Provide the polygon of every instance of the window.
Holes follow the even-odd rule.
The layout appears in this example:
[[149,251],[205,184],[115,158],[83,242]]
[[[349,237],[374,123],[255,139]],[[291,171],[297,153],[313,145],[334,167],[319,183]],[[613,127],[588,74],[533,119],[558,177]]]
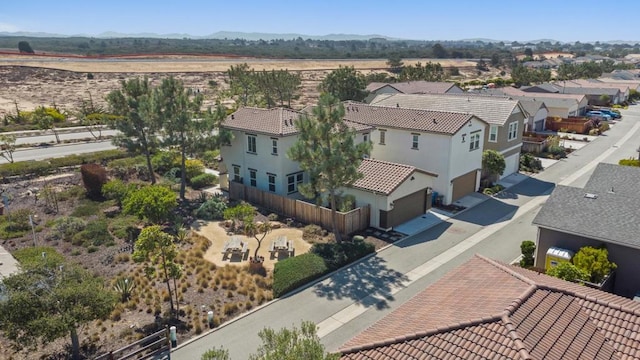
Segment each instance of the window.
[[268,188],[270,192],[275,192],[276,190],[276,176],[275,174],[267,173],[268,179]]
[[251,153],[256,154],[256,136],[254,135],[247,135],[248,148],[248,152]]
[[364,133],[363,136],[363,140],[365,143],[369,141],[369,133]]
[[469,150],[471,151],[479,149],[480,139],[480,132],[471,134],[469,146],[470,146]]
[[242,182],[242,180],[240,174],[240,166],[236,165],[233,165],[233,181],[238,182]]
[[412,149],[418,149],[419,141],[419,134],[412,134]]
[[255,187],[257,186],[257,171],[254,169],[249,169],[250,181],[250,186]]
[[508,131],[509,129],[508,136],[508,141],[511,141],[517,138],[518,124],[518,122],[513,122],[509,124],[509,126]]
[[490,128],[488,141],[491,142],[497,142],[498,128],[498,126],[496,125],[490,125]]
[[287,191],[289,194],[293,193],[298,192],[298,186],[303,183],[303,174],[301,171],[300,173],[292,174],[287,176]]
[[379,143],[381,145],[385,145],[385,142],[386,130],[380,130],[380,134]]
[[272,155],[278,155],[278,139],[273,138],[271,139],[272,143]]

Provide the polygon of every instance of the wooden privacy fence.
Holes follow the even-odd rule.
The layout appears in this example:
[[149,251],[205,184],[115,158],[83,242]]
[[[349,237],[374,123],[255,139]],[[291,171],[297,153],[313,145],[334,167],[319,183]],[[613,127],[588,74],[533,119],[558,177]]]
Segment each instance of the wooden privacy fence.
[[[331,214],[331,209],[320,206],[303,201],[289,198],[276,194],[263,191],[254,187],[249,187],[237,182],[229,182],[229,195],[230,199],[241,200],[266,208],[285,217],[293,218],[303,223],[319,225],[326,229],[332,229]],[[340,232],[347,235],[351,234],[369,227],[370,215],[370,206],[366,205],[347,212],[337,212],[337,225]]]
[[140,360],[144,359],[163,360],[170,360],[171,356],[170,354],[171,344],[169,334],[169,329],[164,329],[157,332],[135,342],[124,347],[106,354],[101,355],[95,358],[97,360],[120,360],[135,359]]

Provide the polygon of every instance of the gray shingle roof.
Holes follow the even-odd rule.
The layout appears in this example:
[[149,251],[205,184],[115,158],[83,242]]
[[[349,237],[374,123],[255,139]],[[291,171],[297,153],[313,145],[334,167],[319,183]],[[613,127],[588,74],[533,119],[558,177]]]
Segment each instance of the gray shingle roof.
[[375,106],[351,102],[345,102],[345,119],[356,122],[382,127],[388,127],[444,134],[454,134],[470,120],[474,117],[472,114],[440,111],[420,110],[381,106]]
[[[547,201],[533,221],[534,224],[543,227],[631,247],[640,248],[640,214],[638,210],[640,202],[640,169],[608,164],[599,164],[584,189],[564,186],[557,186]],[[596,198],[589,198],[584,195],[588,193],[596,195]]]
[[419,95],[397,94],[382,94],[375,97],[370,104],[374,105],[405,108],[412,109],[431,110],[469,113],[475,115],[486,122],[492,124],[504,125],[516,108],[520,106],[518,100],[499,97],[485,96],[481,96],[470,94],[423,94]]
[[534,116],[538,111],[540,108],[545,107],[545,103],[542,101],[532,99],[525,98],[521,99],[520,100],[521,105],[524,109],[530,116]]
[[621,91],[617,88],[603,87],[599,88],[593,87],[567,86],[562,88],[561,92],[568,94],[572,94],[595,95],[601,95],[605,94],[611,96],[617,96]]
[[[284,108],[273,108],[269,109],[249,107],[241,107],[235,112],[227,117],[222,125],[224,128],[252,132],[260,133],[277,136],[284,136],[297,134],[298,132],[293,122],[303,114],[301,112]],[[358,132],[374,129],[371,125],[350,121],[345,121],[346,125]]]
[[261,133],[281,136],[292,135],[299,132],[292,123],[302,114],[300,112],[283,108],[274,108],[268,109],[249,107],[241,107],[236,111],[225,119],[222,125],[224,128]]
[[437,175],[425,172],[409,165],[395,163],[374,159],[364,159],[359,166],[358,171],[363,174],[363,177],[355,182],[352,186],[363,190],[388,195],[390,194],[416,171],[424,173],[433,176]]
[[414,81],[408,81],[410,82],[388,83],[371,83],[366,87],[366,91],[373,92],[387,85],[397,90],[401,93],[408,94],[425,94],[430,93],[439,94],[443,94],[450,90],[456,84],[447,82]]
[[522,87],[521,90],[527,92],[543,92],[554,93],[558,93],[562,90],[559,87],[553,84],[549,83],[543,83],[538,85]]

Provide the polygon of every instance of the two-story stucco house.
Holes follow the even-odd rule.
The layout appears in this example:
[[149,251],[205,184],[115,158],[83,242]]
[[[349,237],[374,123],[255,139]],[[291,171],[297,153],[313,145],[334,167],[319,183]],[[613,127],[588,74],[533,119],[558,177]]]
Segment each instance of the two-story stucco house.
[[368,104],[376,95],[383,94],[393,94],[397,93],[408,94],[435,94],[458,93],[465,93],[462,89],[453,83],[449,82],[433,82],[419,80],[421,81],[413,81],[393,83],[388,83],[374,82],[369,84],[365,89],[369,94],[365,100]]
[[442,196],[443,204],[448,204],[478,189],[480,178],[486,123],[473,114],[367,105],[348,101],[345,105],[345,119],[374,127],[370,136],[373,146],[371,158],[413,166],[438,175],[433,181],[433,191]]
[[392,95],[378,95],[372,100],[371,105],[412,109],[457,112],[472,114],[488,124],[487,130],[483,135],[484,149],[495,150],[504,156],[506,165],[502,178],[519,171],[519,161],[522,144],[522,135],[527,115],[519,101],[507,97],[487,96],[468,94],[424,94],[418,95],[394,94]]
[[[302,113],[284,108],[275,108],[267,109],[247,107],[243,107],[227,117],[221,127],[231,131],[233,136],[230,143],[221,147],[221,185],[228,181],[234,181],[280,195],[298,198],[302,197],[298,192],[298,185],[307,181],[306,176],[300,168],[298,163],[289,159],[286,154],[287,150],[294,144],[297,139],[298,131],[293,123]],[[354,123],[348,125],[357,131],[361,140],[365,140],[363,134],[370,133],[372,127],[365,125]]]

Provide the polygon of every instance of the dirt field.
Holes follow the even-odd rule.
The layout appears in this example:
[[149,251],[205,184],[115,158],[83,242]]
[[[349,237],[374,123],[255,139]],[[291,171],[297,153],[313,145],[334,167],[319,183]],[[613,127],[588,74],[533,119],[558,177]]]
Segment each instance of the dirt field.
[[[205,95],[205,106],[215,104],[217,94],[208,85],[211,80],[216,81],[223,90],[226,86],[224,73],[230,66],[246,62],[256,70],[287,69],[291,71],[300,71],[302,79],[302,96],[293,104],[293,108],[302,108],[318,96],[317,86],[328,73],[339,66],[353,66],[366,74],[373,70],[387,68],[386,60],[286,60],[239,58],[168,56],[151,59],[146,58],[104,59],[81,59],[57,57],[40,57],[13,55],[0,55],[0,117],[9,112],[15,112],[15,100],[21,110],[32,110],[39,105],[48,106],[54,105],[71,113],[83,99],[87,99],[90,95],[97,104],[105,105],[104,97],[111,91],[119,88],[121,81],[129,78],[147,76],[155,85],[163,78],[171,74],[183,81],[187,87],[199,90]],[[408,59],[403,62],[408,65],[420,62],[438,61],[444,67],[456,66],[461,69],[469,68],[473,69],[475,63],[465,60],[433,59]],[[88,73],[93,74],[93,79],[86,78]]]

